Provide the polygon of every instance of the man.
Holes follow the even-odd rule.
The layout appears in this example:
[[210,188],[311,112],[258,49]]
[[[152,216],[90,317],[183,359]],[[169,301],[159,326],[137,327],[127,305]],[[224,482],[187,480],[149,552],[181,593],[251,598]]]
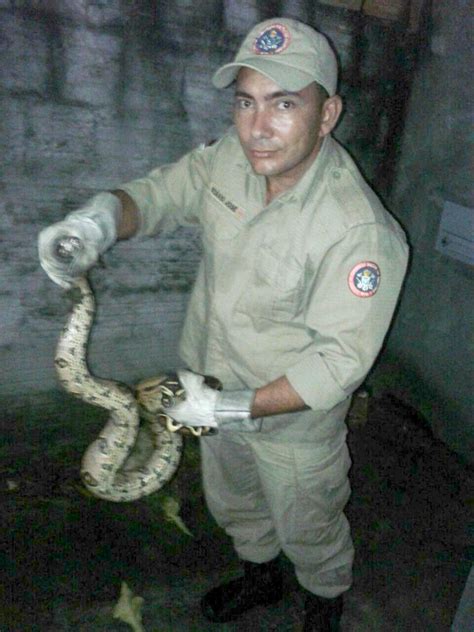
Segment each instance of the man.
[[[350,465],[344,421],[353,391],[360,385],[380,350],[397,301],[407,264],[407,247],[403,233],[362,178],[350,157],[330,135],[342,111],[341,99],[336,95],[337,63],[325,36],[294,20],[275,17],[252,28],[233,62],[217,70],[212,81],[218,89],[235,83],[235,128],[210,147],[193,151],[175,164],[160,168],[112,193],[99,194],[86,206],[40,234],[40,261],[54,282],[67,286],[119,238],[152,235],[180,224],[200,223],[203,233],[203,257],[187,314],[179,351],[189,371],[178,372],[187,397],[167,411],[180,424],[217,427],[218,433],[201,439],[204,490],[211,513],[231,537],[244,566],[244,576],[214,589],[201,601],[204,614],[212,621],[228,621],[256,605],[273,603],[281,598],[281,573],[276,559],[282,550],[292,562],[299,582],[306,593],[304,630],[338,630],[343,594],[350,587],[353,548],[344,508],[350,494],[348,472]],[[70,270],[54,257],[55,243],[63,236],[78,236],[84,248]],[[225,389],[219,393],[203,383],[203,373],[219,377]]]

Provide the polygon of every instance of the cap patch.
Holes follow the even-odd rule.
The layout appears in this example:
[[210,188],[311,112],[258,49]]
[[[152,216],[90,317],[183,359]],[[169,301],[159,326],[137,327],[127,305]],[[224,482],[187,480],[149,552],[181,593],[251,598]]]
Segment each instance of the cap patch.
[[372,296],[377,292],[380,282],[380,278],[381,274],[378,265],[373,262],[367,261],[356,264],[349,273],[348,280],[349,287],[352,293],[357,296],[363,298],[367,298]]
[[279,24],[273,24],[260,33],[254,43],[254,52],[257,54],[264,54],[264,55],[280,53],[286,49],[291,41],[291,37],[289,31],[286,26]]

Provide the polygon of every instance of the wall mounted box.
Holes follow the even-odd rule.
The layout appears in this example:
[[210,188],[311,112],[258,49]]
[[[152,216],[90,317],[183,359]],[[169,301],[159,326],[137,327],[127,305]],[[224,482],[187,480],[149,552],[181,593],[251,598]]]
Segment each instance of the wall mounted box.
[[441,217],[436,244],[436,250],[447,256],[467,264],[474,265],[474,209],[462,206],[449,201],[445,201]]

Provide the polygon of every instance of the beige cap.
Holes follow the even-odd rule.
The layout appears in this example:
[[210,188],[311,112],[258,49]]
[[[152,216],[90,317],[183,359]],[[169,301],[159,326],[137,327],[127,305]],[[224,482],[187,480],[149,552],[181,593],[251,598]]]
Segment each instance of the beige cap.
[[215,88],[225,88],[234,81],[241,67],[248,67],[261,73],[286,90],[299,91],[314,81],[324,87],[330,96],[335,95],[337,84],[337,64],[336,57],[326,37],[312,28],[296,20],[285,18],[273,18],[257,24],[246,37],[233,62],[225,65],[216,71],[212,80]]

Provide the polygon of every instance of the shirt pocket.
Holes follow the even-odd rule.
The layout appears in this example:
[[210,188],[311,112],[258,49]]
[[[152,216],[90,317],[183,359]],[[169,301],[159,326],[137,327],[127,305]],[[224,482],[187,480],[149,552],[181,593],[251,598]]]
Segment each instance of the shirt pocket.
[[250,283],[251,290],[249,299],[254,302],[251,307],[252,313],[260,318],[282,322],[294,319],[299,311],[302,298],[303,272],[302,267],[292,254],[278,249],[274,245],[270,246],[264,244],[256,254],[256,259],[254,269],[254,282]]
[[202,236],[203,258],[202,268],[208,287],[212,292],[216,292],[222,285],[224,277],[235,270],[234,260],[239,249],[239,237],[242,233],[243,226],[241,221],[232,215],[232,211],[228,209],[206,189],[203,200],[202,221]]
[[243,222],[236,216],[234,211],[226,207],[224,203],[216,199],[209,189],[205,191],[203,203],[203,217],[202,226],[204,243],[212,244],[217,243],[226,242],[235,238],[241,230]]

